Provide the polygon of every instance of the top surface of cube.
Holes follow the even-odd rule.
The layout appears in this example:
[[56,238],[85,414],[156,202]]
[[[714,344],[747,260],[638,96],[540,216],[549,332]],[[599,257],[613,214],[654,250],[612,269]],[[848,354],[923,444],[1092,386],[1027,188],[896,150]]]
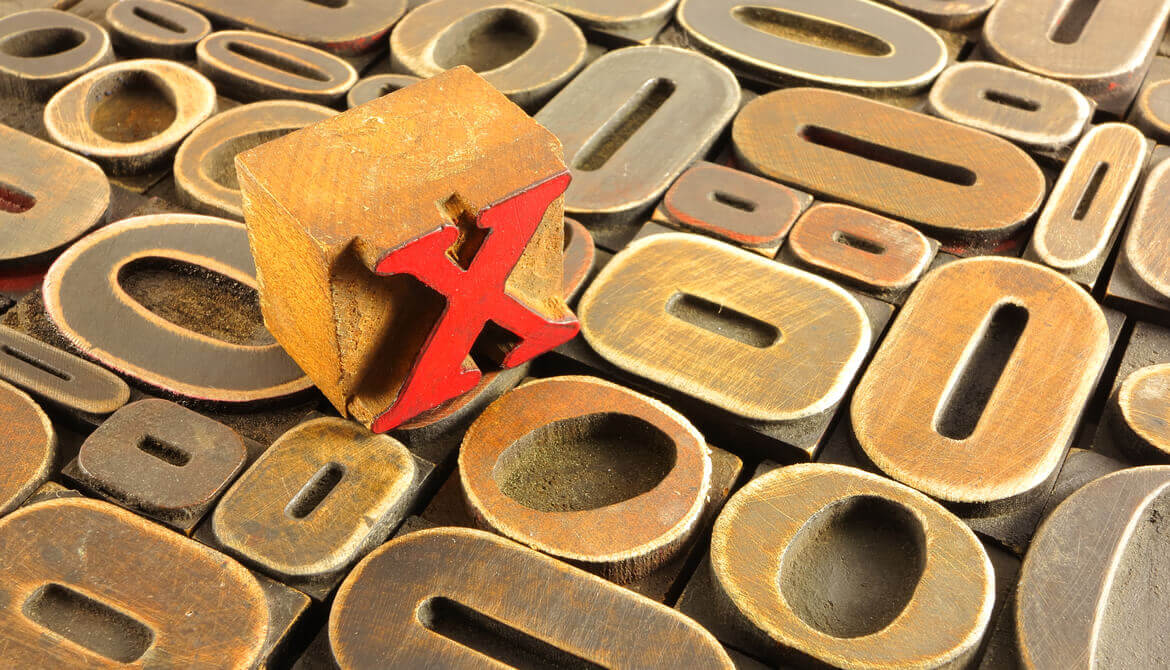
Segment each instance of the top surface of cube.
[[466,66],[461,66],[239,154],[236,167],[289,213],[322,246],[344,245],[354,238],[362,238],[367,252],[379,257],[423,232],[443,224],[442,204],[454,194],[473,213],[516,192],[565,171],[559,140]]

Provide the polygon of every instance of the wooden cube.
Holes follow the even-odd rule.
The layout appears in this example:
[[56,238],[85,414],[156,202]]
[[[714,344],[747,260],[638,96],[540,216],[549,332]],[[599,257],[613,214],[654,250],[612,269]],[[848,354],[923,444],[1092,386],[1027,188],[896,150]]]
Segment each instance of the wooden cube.
[[240,154],[236,159],[251,249],[256,262],[262,311],[269,330],[341,413],[381,432],[474,387],[481,376],[476,360],[511,368],[575,336],[578,324],[561,296],[563,195],[570,179],[559,140],[467,67],[458,67]]

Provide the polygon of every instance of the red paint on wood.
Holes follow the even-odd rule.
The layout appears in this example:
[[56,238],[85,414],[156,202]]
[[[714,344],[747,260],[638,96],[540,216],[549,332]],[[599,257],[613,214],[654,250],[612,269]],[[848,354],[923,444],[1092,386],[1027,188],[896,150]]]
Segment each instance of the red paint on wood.
[[481,210],[475,226],[489,231],[465,270],[447,253],[459,236],[459,228],[451,222],[387,254],[375,268],[380,275],[410,274],[445,297],[446,305],[426,341],[394,403],[373,422],[372,431],[384,433],[416,415],[472,389],[481,378],[479,368],[465,366],[469,352],[489,320],[515,335],[520,342],[505,355],[503,367],[514,367],[575,337],[580,326],[571,314],[561,321],[551,321],[506,293],[505,283],[551,203],[565,191],[571,178],[566,171]]

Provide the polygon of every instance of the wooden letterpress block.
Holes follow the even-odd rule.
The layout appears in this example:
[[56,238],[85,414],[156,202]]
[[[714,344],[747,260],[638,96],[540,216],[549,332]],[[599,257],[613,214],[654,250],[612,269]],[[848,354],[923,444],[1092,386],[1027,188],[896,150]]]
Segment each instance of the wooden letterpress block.
[[915,284],[929,269],[938,249],[938,242],[923,235],[907,224],[861,209],[834,203],[821,203],[810,208],[793,227],[780,259],[832,279],[844,285],[895,304],[902,302]]
[[[855,295],[815,275],[697,235],[664,232],[635,241],[606,264],[579,301],[583,335],[542,359],[561,372],[586,373],[605,377],[667,401],[685,413],[709,440],[736,450],[788,462],[814,459],[847,391],[888,320],[893,307],[874,299]],[[771,291],[754,290],[762,285],[776,288]],[[751,372],[728,376],[727,370]]]
[[45,413],[26,394],[0,381],[0,416],[4,417],[4,428],[0,430],[0,437],[4,450],[0,470],[0,515],[5,514],[18,506],[45,482],[52,464],[56,441],[53,427]]
[[6,641],[0,653],[5,667],[109,667],[128,663],[143,667],[252,667],[262,661],[269,630],[278,628],[261,583],[241,565],[193,541],[107,503],[83,498],[62,498],[22,508],[0,520],[0,554],[6,557],[0,568],[0,637]]
[[1050,164],[1062,164],[1070,155],[1074,144],[1086,130],[1096,105],[1072,86],[1019,70],[991,63],[967,61],[954,64],[941,74],[930,91],[927,112],[948,120],[1005,138],[1024,149],[1040,161]]
[[1170,327],[1140,321],[1134,323],[1116,370],[1107,388],[1103,383],[1101,389],[1107,393],[1102,413],[1091,441],[1092,451],[1128,466],[1170,462],[1170,441],[1166,437],[1165,417],[1170,414],[1170,392],[1166,391],[1165,370],[1170,362]]
[[[1036,493],[1055,472],[1071,442],[1085,405],[1107,360],[1110,344],[1109,325],[1100,307],[1078,286],[1058,273],[1022,260],[991,257],[952,262],[927,276],[914,291],[854,391],[850,414],[854,436],[866,456],[885,474],[945,502],[989,511],[999,505]],[[1061,342],[1059,356],[1046,348],[1050,342]]]
[[976,654],[991,615],[995,598],[994,573],[988,555],[973,533],[943,507],[907,487],[857,469],[833,465],[799,464],[766,471],[738,491],[725,506],[713,528],[710,556],[698,567],[677,608],[706,627],[723,643],[782,667],[961,667]]
[[697,232],[769,257],[775,257],[787,234],[803,211],[811,204],[812,196],[771,181],[717,164],[700,161],[683,173],[667,191],[660,206],[654,212],[653,219],[687,232]]
[[1122,246],[1109,281],[1104,300],[1134,317],[1170,326],[1170,257],[1165,252],[1165,242],[1170,226],[1166,215],[1170,190],[1170,165],[1155,152],[1154,165],[1147,173],[1137,202],[1132,213]]
[[[571,561],[623,584],[641,577],[679,552],[696,531],[711,484],[711,458],[701,435],[684,417],[658,402],[613,384],[587,377],[560,377],[526,383],[492,404],[469,429],[459,454],[460,483],[472,514],[478,524],[561,559]],[[590,481],[589,474],[605,472],[605,478]]]
[[[218,218],[186,214],[163,214],[130,218],[105,227],[73,245],[52,265],[43,284],[44,308],[55,331],[82,354],[131,379],[153,393],[214,403],[241,405],[283,399],[306,391],[312,385],[290,357],[265,333],[253,303],[253,263],[247,247],[247,232],[241,224]],[[172,272],[165,278],[167,263],[186,268],[183,275]]]
[[125,0],[110,5],[104,16],[110,30],[110,40],[122,56],[165,58],[175,60],[194,60],[196,44],[212,31],[211,23],[200,13],[167,0]]
[[663,606],[513,542],[482,531],[460,528],[435,528],[409,533],[377,548],[351,572],[339,590],[332,607],[327,633],[333,662],[342,667],[689,667],[732,670],[733,664],[715,639],[695,622]]
[[57,411],[93,426],[129,401],[130,390],[124,381],[105,369],[13,329],[0,326],[0,378],[30,394],[51,411]]
[[[1166,665],[1163,639],[1170,603],[1166,590],[1156,587],[1168,570],[1166,531],[1170,498],[1170,466],[1150,466],[1122,470],[1097,479],[1078,489],[1053,510],[1038,532],[1021,568],[1016,605],[1016,643],[1023,668],[1113,667],[1158,667]],[[1054,616],[1053,603],[1059,603],[1059,614]]]
[[77,458],[65,467],[63,474],[85,490],[184,533],[189,534],[236,477],[243,471],[248,459],[248,449],[244,439],[230,428],[187,408],[159,399],[148,399],[133,403],[114,413],[86,439]]
[[745,105],[732,126],[732,139],[738,163],[747,170],[807,192],[822,200],[843,202],[908,223],[940,241],[948,251],[965,256],[988,252],[1001,253],[1018,247],[1026,226],[1042,203],[1045,192],[1045,176],[1026,153],[1005,140],[976,130],[838,91],[809,88],[790,88],[771,92]]
[[442,489],[423,516],[442,525],[478,525],[600,575],[650,597],[665,601],[699,538],[727,497],[743,463],[736,457],[706,444],[687,419],[661,402],[609,382],[585,376],[568,376],[530,381],[504,395],[485,410],[466,433],[461,447],[456,486]]
[[1078,143],[1039,215],[1031,242],[1023,258],[1042,263],[1057,270],[1093,291],[1124,221],[1133,194],[1152,152],[1153,143],[1132,126],[1120,123],[1106,123],[1094,127]]
[[466,67],[458,68],[236,156],[245,213],[261,288],[261,305],[268,328],[341,413],[382,432],[475,386],[482,374],[469,355],[473,349],[507,368],[518,365],[574,336],[578,327],[562,296],[563,199],[569,179],[558,140]]
[[416,495],[431,473],[431,465],[414,458],[399,442],[386,435],[375,435],[353,423],[331,416],[301,423],[272,444],[232,486],[217,505],[209,521],[194,536],[320,601],[325,599],[351,566],[387,538],[416,501]]

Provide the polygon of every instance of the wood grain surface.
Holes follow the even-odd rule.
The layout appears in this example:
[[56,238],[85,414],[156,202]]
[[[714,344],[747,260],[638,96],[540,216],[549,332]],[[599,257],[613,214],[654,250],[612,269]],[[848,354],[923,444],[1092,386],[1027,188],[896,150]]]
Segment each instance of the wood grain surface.
[[113,62],[114,58],[109,35],[101,26],[77,15],[53,9],[32,9],[0,17],[0,40],[5,46],[0,52],[0,92],[8,95],[46,100],[64,85],[93,69]]
[[403,445],[391,437],[373,434],[357,424],[337,418],[320,418],[301,423],[279,438],[229,489],[213,512],[211,528],[215,541],[231,554],[318,599],[323,599],[350,566],[388,537],[404,515],[421,476],[425,474]]
[[1123,217],[1128,210],[1132,195],[1149,158],[1148,141],[1134,126],[1118,123],[1106,123],[1094,127],[1080,141],[1053,188],[1038,218],[1031,243],[1024,257],[1038,260],[1092,287],[1111,247]]
[[466,65],[483,76],[485,80],[525,110],[534,111],[583,68],[586,61],[586,40],[580,29],[563,14],[524,0],[433,0],[413,10],[396,25],[390,37],[390,57],[395,71],[426,78],[458,65]]
[[253,101],[271,98],[288,98],[329,105],[344,96],[357,80],[357,72],[347,61],[324,51],[280,37],[242,30],[226,30],[212,33],[198,43],[196,50],[198,69],[213,82],[220,94],[242,101]]
[[1041,669],[1065,669],[1161,667],[1168,662],[1166,640],[1170,602],[1160,585],[1170,572],[1166,536],[1170,466],[1151,466],[1128,469],[1094,480],[1067,497],[1041,526],[1021,569],[1016,602],[1016,632],[1021,667]]
[[104,18],[110,30],[111,39],[118,53],[125,56],[163,58],[188,61],[194,60],[196,44],[211,32],[212,25],[202,14],[168,0],[119,0],[109,6]]
[[1065,156],[1087,128],[1095,105],[1072,86],[1027,72],[988,62],[963,62],[954,64],[942,73],[931,90],[928,100],[928,111],[945,119],[1003,137],[1027,150],[1057,157]]
[[51,98],[44,109],[44,124],[51,139],[66,148],[94,160],[113,175],[131,175],[152,170],[169,162],[182,139],[214,113],[217,105],[214,85],[194,69],[180,63],[158,59],[139,59],[120,62],[93,70],[64,87]]
[[1164,144],[1170,141],[1170,59],[1158,54],[1152,61],[1134,101],[1126,117],[1126,122],[1132,124],[1148,137],[1160,143]]
[[909,222],[944,241],[997,243],[1019,231],[1038,209],[1044,196],[1045,181],[1038,167],[1023,151],[1002,139],[983,132],[849,94],[814,88],[790,88],[769,93],[747,104],[734,122],[732,136],[737,157],[752,171],[808,191],[822,198],[853,205]]
[[56,433],[47,415],[31,398],[18,389],[4,382],[0,382],[0,408],[5,419],[0,425],[0,443],[4,453],[3,466],[0,470],[0,517],[10,512],[23,503],[49,477],[57,446]]
[[912,227],[901,222],[850,206],[834,204],[816,204],[802,215],[789,235],[787,247],[798,261],[813,271],[880,297],[891,297],[906,292],[925,272],[934,256],[936,245]]
[[289,357],[271,338],[256,315],[230,314],[231,306],[210,305],[196,292],[180,292],[174,299],[187,317],[204,323],[225,308],[230,319],[250,320],[250,336],[241,338],[193,330],[151,311],[127,291],[123,282],[138,269],[178,265],[213,274],[219,282],[236,282],[242,292],[255,286],[253,261],[249,253],[244,225],[218,218],[184,214],[158,214],[127,219],[97,231],[70,247],[51,267],[44,284],[45,310],[67,340],[84,355],[164,394],[224,403],[251,403],[282,398],[307,390],[312,384]]
[[871,327],[859,302],[835,284],[814,275],[696,235],[667,233],[637,241],[610,260],[583,295],[579,307],[583,335],[591,347],[616,366],[746,418],[764,421],[786,421],[814,415],[840,400],[859,368],[872,339]]
[[351,109],[422,80],[418,77],[402,74],[378,74],[364,77],[358,80],[346,95],[347,107]]
[[120,378],[101,367],[11,328],[0,326],[0,378],[30,394],[54,408],[104,417],[126,404],[130,397],[130,389]]
[[733,669],[732,663],[715,639],[693,621],[662,605],[496,535],[469,529],[441,528],[410,533],[379,547],[352,571],[338,592],[328,623],[329,642],[336,662],[343,669],[395,667],[449,667],[484,668],[548,666],[627,669],[659,666]]
[[382,45],[381,40],[404,13],[407,5],[406,0],[348,0],[343,4],[332,2],[305,2],[301,0],[180,0],[181,4],[189,6],[215,21],[264,33],[270,33],[301,42],[340,55],[357,55],[377,50]]
[[762,0],[746,6],[735,0],[681,0],[676,19],[694,47],[724,62],[747,77],[773,85],[813,84],[831,88],[886,95],[913,93],[927,88],[948,61],[945,45],[939,35],[910,16],[867,0],[841,0],[830,4],[811,0]]
[[1021,260],[991,257],[956,261],[929,273],[910,296],[855,390],[850,411],[854,436],[869,459],[887,475],[941,500],[982,505],[1026,494],[1049,478],[1062,459],[1108,353],[1107,325],[1100,307],[1077,285],[1051,269]]
[[1162,242],[1170,231],[1166,221],[1170,190],[1170,168],[1165,160],[1159,160],[1159,154],[1164,151],[1160,145],[1154,149],[1154,155],[1139,187],[1140,194],[1130,213],[1127,227],[1103,297],[1104,303],[1115,307],[1135,318],[1163,325],[1170,324],[1170,266],[1161,253]]
[[765,179],[721,165],[700,161],[683,173],[666,192],[654,218],[688,232],[695,232],[728,242],[768,257],[775,256],[793,224],[812,201],[809,195]]
[[939,504],[909,488],[870,473],[837,465],[802,464],[778,468],[753,480],[732,496],[717,520],[712,537],[711,566],[720,594],[728,600],[732,615],[742,617],[754,630],[753,652],[770,661],[843,668],[958,667],[972,659],[990,619],[993,602],[993,566],[973,532]]
[[1170,255],[1164,253],[1164,241],[1170,233],[1170,219],[1165,214],[1170,205],[1170,162],[1163,161],[1151,169],[1147,178],[1127,235],[1124,249],[1126,259],[1132,269],[1146,285],[1160,296],[1170,299]]
[[193,209],[207,214],[243,220],[242,203],[234,159],[237,154],[293,131],[336,114],[334,110],[316,104],[293,100],[271,100],[236,107],[215,116],[202,124],[183,141],[176,154],[173,169],[175,186],[182,201]]
[[1098,104],[1098,108],[1115,115],[1122,115],[1130,105],[1161,39],[1170,11],[1170,4],[1164,0],[1099,0],[1095,2],[1074,4],[1060,0],[999,0],[989,13],[983,27],[981,46],[994,60],[1072,85]]
[[[236,156],[253,255],[258,259],[261,305],[270,330],[340,412],[382,432],[475,386],[481,373],[467,356],[490,319],[513,338],[488,336],[497,365],[516,366],[573,336],[577,323],[562,298],[563,213],[561,196],[568,178],[557,139],[466,67],[459,67]],[[290,180],[289,161],[303,166]]]
[[76,470],[70,473],[77,480],[113,502],[189,534],[246,465],[247,449],[239,434],[219,422],[176,404],[160,399],[148,399],[131,403],[116,412],[84,440],[76,461]]
[[0,638],[5,640],[4,656],[15,667],[123,667],[127,664],[150,667],[249,667],[259,660],[270,617],[263,590],[255,577],[236,562],[189,539],[104,502],[80,498],[63,498],[25,507],[0,520],[0,553],[7,558],[0,567]]
[[1170,364],[1163,363],[1139,369],[1127,375],[1118,390],[1116,401],[1124,431],[1129,439],[1122,441],[1129,451],[1140,459],[1161,462],[1170,461]]
[[479,523],[517,541],[623,584],[638,578],[671,559],[694,534],[711,488],[711,461],[705,441],[688,420],[664,404],[611,383],[589,377],[556,377],[525,383],[491,404],[469,428],[459,453],[460,483],[470,511]]
[[87,232],[105,222],[110,200],[110,185],[101,169],[93,162],[14,129],[0,124],[0,150],[6,158],[0,163],[0,238],[4,239],[0,252],[0,265],[33,265],[51,260],[54,254]]

